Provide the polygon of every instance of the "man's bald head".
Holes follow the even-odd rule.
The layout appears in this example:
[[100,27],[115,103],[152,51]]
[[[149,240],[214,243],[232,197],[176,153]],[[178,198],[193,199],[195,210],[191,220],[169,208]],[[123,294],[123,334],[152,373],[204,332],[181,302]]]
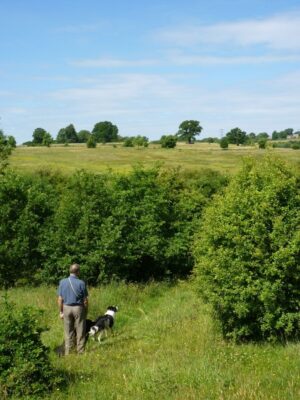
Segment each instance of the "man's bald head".
[[71,274],[73,274],[78,275],[80,271],[80,267],[79,264],[73,264],[71,265],[69,270]]

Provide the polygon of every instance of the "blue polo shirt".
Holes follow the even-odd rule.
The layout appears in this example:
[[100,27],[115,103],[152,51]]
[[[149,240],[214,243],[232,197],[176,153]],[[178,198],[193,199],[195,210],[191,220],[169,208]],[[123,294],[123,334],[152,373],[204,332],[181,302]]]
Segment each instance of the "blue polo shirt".
[[84,281],[80,280],[76,275],[70,274],[69,278],[62,279],[59,284],[58,292],[58,296],[61,296],[65,305],[82,305],[84,300],[88,296],[88,292]]

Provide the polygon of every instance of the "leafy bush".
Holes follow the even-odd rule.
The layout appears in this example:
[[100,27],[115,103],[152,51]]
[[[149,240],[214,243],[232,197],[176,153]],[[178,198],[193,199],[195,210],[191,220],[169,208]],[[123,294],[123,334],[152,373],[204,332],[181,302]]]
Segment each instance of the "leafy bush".
[[0,175],[0,282],[0,286],[10,286],[19,280],[26,279],[32,282],[34,277],[34,273],[41,267],[42,261],[41,255],[38,248],[43,232],[47,231],[49,227],[47,223],[49,219],[53,214],[56,206],[57,197],[58,193],[54,186],[52,177],[43,176],[27,177],[8,171],[4,174]]
[[97,144],[97,143],[96,139],[94,135],[90,135],[88,138],[86,144],[88,149],[89,148],[96,148]]
[[275,148],[289,148],[296,149],[294,150],[300,149],[300,141],[286,141],[282,142],[276,142],[272,143],[272,147]]
[[191,244],[197,221],[212,195],[226,184],[226,179],[219,173],[207,170],[202,173],[183,172],[179,170],[165,170],[161,168],[145,169],[138,167],[127,175],[108,173],[94,174],[81,171],[69,177],[64,177],[44,171],[28,177],[8,171],[0,177],[0,201],[2,205],[0,209],[0,275],[1,285],[8,287],[17,284],[39,283],[41,280],[46,283],[57,283],[57,280],[65,275],[66,268],[74,261],[81,263],[84,278],[93,285],[113,277],[136,281],[188,275],[193,265]]
[[126,138],[123,143],[123,146],[126,147],[134,147],[134,145],[133,138],[129,138],[131,137],[127,138]]
[[4,399],[11,397],[19,398],[27,396],[31,399],[35,399],[42,398],[40,396],[53,389],[61,380],[51,366],[49,359],[49,349],[41,342],[41,334],[45,329],[42,323],[39,323],[41,313],[30,308],[25,308],[18,310],[10,303],[5,300],[0,306],[1,311],[0,317],[0,397]]
[[267,145],[267,139],[263,137],[258,140],[258,145],[260,149],[265,149]]
[[213,306],[225,336],[236,340],[251,339],[267,339],[271,340],[292,338],[299,334],[300,284],[299,262],[300,252],[300,211],[299,178],[293,172],[293,168],[276,159],[267,157],[260,162],[248,160],[243,169],[229,185],[222,196],[218,195],[204,213],[200,230],[197,235],[195,254],[196,262],[195,273],[198,292]]
[[43,271],[44,281],[55,282],[64,275],[69,264],[75,260],[81,264],[84,277],[93,285],[114,276],[123,279],[137,281],[153,278],[158,279],[168,276],[187,275],[193,266],[191,251],[191,243],[197,220],[213,192],[220,189],[227,182],[217,173],[213,173],[212,182],[207,171],[203,174],[195,174],[188,177],[178,171],[165,171],[158,168],[149,169],[135,168],[133,172],[127,175],[113,174],[90,174],[82,171],[74,175],[65,186],[52,222],[39,247],[45,261]]
[[220,143],[220,147],[223,149],[228,149],[229,143],[227,138],[226,137],[222,137],[224,138],[221,138]]
[[163,135],[160,140],[161,146],[163,148],[175,148],[177,143],[177,137],[172,135]]

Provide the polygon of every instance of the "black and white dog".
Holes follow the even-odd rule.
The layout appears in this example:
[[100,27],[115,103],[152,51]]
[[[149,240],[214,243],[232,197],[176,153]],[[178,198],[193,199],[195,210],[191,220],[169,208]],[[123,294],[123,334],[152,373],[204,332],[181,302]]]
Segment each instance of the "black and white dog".
[[109,329],[110,329],[114,326],[115,315],[118,310],[118,306],[109,306],[106,311],[105,315],[101,316],[98,317],[90,328],[88,332],[89,336],[94,338],[95,340],[97,336],[97,338],[100,343],[104,332],[107,337],[108,328]]

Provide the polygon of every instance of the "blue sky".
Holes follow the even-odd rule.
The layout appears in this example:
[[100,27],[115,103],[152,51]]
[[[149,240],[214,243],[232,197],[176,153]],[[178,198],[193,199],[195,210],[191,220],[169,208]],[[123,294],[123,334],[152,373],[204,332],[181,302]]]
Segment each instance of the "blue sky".
[[237,126],[249,132],[271,131],[290,127],[300,130],[300,0],[235,0],[185,1],[171,0],[133,1],[72,0],[33,1],[1,0],[0,49],[0,128],[17,138],[18,143],[31,139],[35,127],[43,127],[55,137],[60,128],[73,123],[77,129],[92,129],[96,122],[106,120],[117,124],[121,135],[145,135],[153,139],[176,132],[180,123],[186,119],[198,119],[203,127],[202,137],[217,136]]

